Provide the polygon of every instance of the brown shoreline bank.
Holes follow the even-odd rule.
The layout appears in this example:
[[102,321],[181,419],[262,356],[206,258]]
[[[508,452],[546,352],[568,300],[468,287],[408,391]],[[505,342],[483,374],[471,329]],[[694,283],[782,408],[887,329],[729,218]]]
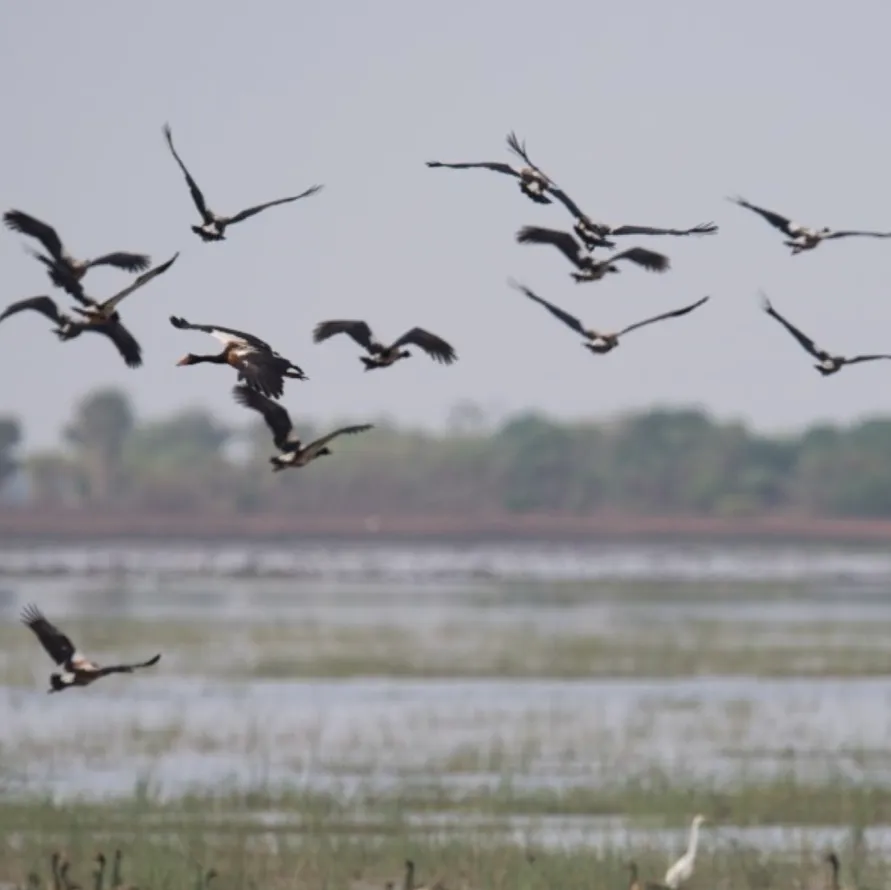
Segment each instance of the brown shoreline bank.
[[255,514],[215,513],[202,514],[156,513],[110,509],[41,509],[26,507],[0,508],[0,543],[51,541],[65,542],[122,539],[210,541],[231,539],[261,541],[305,539],[384,540],[503,540],[598,541],[602,540],[702,542],[709,541],[735,541],[891,544],[891,520],[847,519],[794,516],[768,516],[737,518],[717,518],[697,516],[638,516],[622,514],[565,515],[489,513],[471,516],[447,515],[309,516],[259,513]]

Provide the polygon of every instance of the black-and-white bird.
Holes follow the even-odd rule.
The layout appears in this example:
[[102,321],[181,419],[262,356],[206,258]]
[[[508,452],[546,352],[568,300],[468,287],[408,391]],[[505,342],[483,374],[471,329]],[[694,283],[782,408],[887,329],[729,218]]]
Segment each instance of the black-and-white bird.
[[891,359],[891,354],[867,354],[850,357],[832,354],[818,347],[812,340],[775,310],[772,304],[766,295],[762,293],[761,297],[763,310],[781,324],[798,342],[809,354],[819,361],[814,367],[825,377],[837,372],[844,366],[870,361]]
[[884,232],[853,230],[834,231],[827,227],[816,229],[801,225],[775,212],[757,206],[740,197],[732,197],[728,200],[759,215],[775,228],[784,233],[789,240],[784,241],[785,246],[790,247],[792,255],[816,248],[821,242],[846,237],[856,237],[891,238],[891,232]]
[[236,402],[261,414],[273,435],[273,440],[281,454],[269,458],[275,472],[291,467],[302,467],[319,457],[332,455],[328,443],[340,436],[356,434],[373,428],[372,424],[353,425],[337,429],[311,442],[304,446],[294,430],[292,421],[286,409],[278,403],[245,385],[240,385],[233,388],[233,395]]
[[63,340],[72,339],[84,332],[95,332],[107,336],[114,344],[128,366],[134,368],[142,365],[142,355],[140,345],[121,321],[117,308],[122,300],[168,270],[180,255],[177,251],[168,261],[153,268],[139,276],[127,287],[101,303],[85,296],[80,299],[86,308],[72,307],[72,311],[78,313],[82,318],[63,328],[59,336]]
[[173,144],[170,126],[165,124],[163,131],[171,152],[186,180],[194,203],[202,218],[202,224],[191,226],[193,232],[206,242],[225,240],[225,231],[228,226],[245,220],[271,207],[296,201],[314,194],[322,189],[323,185],[314,185],[300,194],[270,201],[241,211],[232,216],[220,216],[208,208],[204,196],[177,153]]
[[548,204],[552,203],[546,193],[552,184],[549,178],[535,165],[531,162],[526,151],[525,142],[521,143],[513,131],[506,138],[509,149],[526,163],[519,170],[506,163],[498,162],[470,162],[448,163],[436,161],[427,161],[426,166],[432,168],[468,169],[481,168],[512,176],[518,180],[520,190],[533,201],[539,204]]
[[509,279],[509,284],[529,298],[542,306],[555,317],[586,339],[582,346],[597,354],[606,354],[619,345],[619,338],[632,331],[661,321],[686,315],[698,308],[710,299],[707,296],[682,308],[660,314],[628,326],[616,332],[601,332],[591,328],[585,328],[579,319],[539,296],[526,286]]
[[45,316],[57,326],[52,331],[63,341],[75,339],[85,332],[95,332],[107,336],[114,344],[129,367],[136,368],[142,365],[141,347],[127,328],[123,325],[116,307],[126,297],[168,269],[178,257],[178,252],[170,260],[144,273],[128,286],[110,298],[100,303],[84,295],[77,297],[85,308],[72,307],[72,311],[81,315],[79,320],[60,311],[54,300],[46,295],[37,296],[18,301],[8,306],[0,316],[0,322],[13,315],[26,310],[36,311]]
[[552,186],[549,193],[567,208],[575,219],[574,231],[589,250],[599,247],[614,247],[615,245],[607,239],[616,236],[632,235],[675,236],[707,235],[718,233],[718,226],[711,222],[700,224],[686,229],[666,228],[631,225],[612,225],[594,221],[579,208],[577,204],[560,188]]
[[70,687],[87,686],[102,677],[117,673],[132,673],[136,670],[153,666],[159,662],[161,655],[157,654],[146,661],[137,663],[102,666],[90,660],[78,653],[71,639],[50,622],[35,605],[28,605],[22,612],[22,622],[33,631],[47,653],[62,670],[50,675],[50,693],[62,691]]
[[203,363],[230,365],[238,371],[238,379],[243,381],[251,388],[265,395],[277,398],[283,394],[284,378],[302,380],[308,379],[301,368],[272,349],[268,343],[251,334],[221,326],[193,324],[181,317],[170,316],[171,325],[182,330],[195,330],[209,334],[224,344],[223,351],[208,355],[188,353],[176,363],[181,367]]
[[516,234],[516,240],[523,244],[549,244],[557,248],[579,270],[570,274],[576,282],[583,282],[600,280],[608,273],[617,273],[621,270],[614,265],[623,258],[652,272],[664,272],[670,268],[670,260],[662,254],[640,247],[634,247],[612,255],[599,262],[593,259],[569,232],[533,226],[525,226]]
[[457,358],[454,348],[443,339],[419,327],[414,327],[389,345],[385,345],[376,339],[367,323],[360,320],[330,320],[318,323],[313,332],[313,342],[320,343],[338,334],[346,334],[366,350],[368,356],[359,356],[366,370],[387,367],[399,360],[411,357],[411,352],[401,347],[409,345],[416,345],[429,355],[433,360],[446,365],[452,364]]
[[81,282],[89,269],[101,265],[112,266],[133,273],[141,272],[149,267],[150,259],[148,255],[120,251],[109,253],[92,259],[78,260],[68,253],[54,228],[30,215],[18,210],[9,210],[3,216],[5,225],[12,230],[36,239],[41,243],[49,255],[31,251],[32,255],[47,267],[48,274],[53,284],[75,297],[83,297]]

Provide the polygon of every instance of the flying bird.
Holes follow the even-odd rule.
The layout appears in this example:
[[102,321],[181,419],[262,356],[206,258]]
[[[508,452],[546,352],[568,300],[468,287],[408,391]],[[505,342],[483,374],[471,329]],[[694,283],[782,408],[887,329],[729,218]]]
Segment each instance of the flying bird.
[[568,195],[560,188],[553,186],[549,192],[568,209],[575,219],[574,230],[578,236],[589,250],[599,247],[614,247],[615,245],[606,239],[610,237],[628,235],[682,236],[716,234],[719,228],[712,222],[699,224],[687,229],[666,228],[630,225],[612,225],[594,221],[582,211]]
[[134,368],[142,365],[141,347],[121,321],[117,306],[123,299],[169,269],[180,255],[177,251],[168,261],[153,268],[139,276],[127,287],[101,303],[85,296],[80,299],[86,308],[72,307],[72,311],[78,313],[84,320],[77,320],[62,328],[59,337],[63,340],[73,339],[86,331],[96,332],[107,336],[114,344],[128,366]]
[[150,257],[146,255],[127,252],[114,252],[86,260],[78,260],[68,253],[54,228],[30,215],[18,210],[9,210],[3,216],[5,225],[12,230],[36,239],[43,245],[49,256],[32,251],[32,255],[47,267],[48,274],[53,284],[75,297],[83,297],[81,282],[89,269],[101,265],[112,266],[133,273],[141,272],[149,267]]
[[554,316],[586,339],[584,346],[592,352],[598,354],[606,354],[619,345],[619,338],[632,331],[657,322],[686,315],[693,311],[709,300],[707,296],[682,308],[660,314],[628,326],[616,332],[600,332],[593,329],[586,329],[579,319],[537,295],[529,288],[511,280],[509,284],[543,307]]
[[132,673],[136,670],[156,665],[162,656],[158,654],[144,662],[106,666],[101,666],[79,654],[69,637],[48,621],[39,609],[33,605],[29,605],[22,611],[21,621],[33,631],[45,650],[62,671],[50,675],[50,686],[49,693],[62,691],[71,686],[87,686],[102,677],[116,673]]
[[552,184],[550,179],[536,166],[530,160],[525,149],[525,142],[521,143],[513,131],[506,138],[508,148],[525,162],[525,166],[517,169],[506,163],[496,162],[476,162],[448,163],[436,161],[427,161],[426,166],[432,168],[443,168],[462,169],[481,168],[490,170],[515,177],[519,183],[520,190],[533,201],[539,204],[552,204],[546,193]]
[[271,201],[243,210],[230,217],[220,216],[208,208],[203,194],[190,174],[174,148],[171,127],[165,123],[163,131],[171,152],[186,180],[194,203],[202,218],[202,224],[191,226],[193,232],[206,242],[225,240],[225,230],[229,226],[247,219],[270,207],[292,202],[314,194],[322,189],[323,185],[314,185],[300,194]]
[[435,361],[449,366],[458,359],[452,346],[441,338],[419,327],[412,328],[388,346],[376,339],[367,323],[360,320],[331,320],[318,323],[313,332],[313,342],[320,343],[338,334],[346,334],[366,350],[369,356],[359,356],[366,370],[391,366],[398,360],[411,357],[411,352],[400,347],[414,345],[419,347]]
[[372,424],[353,425],[337,429],[311,442],[304,446],[294,430],[292,421],[286,409],[276,402],[245,385],[240,385],[233,388],[233,395],[237,403],[260,413],[273,435],[274,444],[282,454],[269,458],[275,472],[291,467],[302,467],[319,457],[332,455],[327,443],[342,435],[353,435],[373,428]]
[[775,212],[757,206],[739,197],[733,197],[728,200],[742,207],[749,209],[762,217],[771,225],[785,234],[789,240],[783,241],[785,245],[790,248],[793,255],[816,248],[822,241],[854,236],[858,237],[891,238],[891,232],[883,232],[852,230],[834,231],[827,227],[816,229],[803,226]]
[[170,316],[171,325],[182,330],[196,330],[209,334],[222,342],[225,346],[220,353],[209,355],[187,354],[176,363],[181,367],[200,363],[227,364],[238,370],[238,379],[243,381],[251,388],[267,396],[279,397],[283,394],[284,378],[303,380],[308,380],[302,369],[274,351],[268,343],[248,333],[220,326],[193,324],[181,317]]
[[596,281],[601,279],[608,273],[616,273],[620,271],[614,264],[621,259],[626,259],[652,272],[664,272],[670,268],[670,260],[662,254],[640,247],[634,247],[612,255],[600,262],[594,260],[582,247],[569,232],[533,226],[525,226],[516,234],[516,241],[525,244],[549,244],[555,247],[574,264],[579,271],[570,274],[576,282]]
[[886,359],[891,359],[891,354],[872,354],[860,355],[850,358],[838,355],[834,355],[816,346],[812,340],[775,310],[766,295],[762,293],[762,307],[765,312],[779,322],[799,343],[810,355],[817,359],[818,363],[814,366],[824,377],[837,372],[844,366],[863,362]]

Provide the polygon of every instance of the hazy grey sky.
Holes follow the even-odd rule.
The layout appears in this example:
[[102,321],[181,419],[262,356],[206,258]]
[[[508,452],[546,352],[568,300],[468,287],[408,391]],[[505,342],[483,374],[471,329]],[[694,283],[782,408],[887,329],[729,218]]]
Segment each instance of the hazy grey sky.
[[[284,402],[295,414],[362,419],[386,413],[411,423],[440,424],[452,404],[467,397],[502,412],[535,407],[560,415],[593,416],[658,404],[699,404],[768,428],[789,428],[817,418],[843,419],[891,409],[891,364],[855,367],[824,381],[792,340],[757,308],[758,286],[820,343],[842,352],[891,350],[891,242],[850,239],[792,259],[768,224],[722,199],[733,193],[812,225],[891,229],[891,118],[889,112],[891,6],[878,0],[848,3],[759,0],[737,5],[704,0],[539,3],[522,0],[436,4],[407,0],[305,4],[282,0],[156,0],[142,4],[94,0],[78,4],[3,4],[0,14],[3,209],[19,207],[55,225],[74,254],[86,257],[113,249],[145,250],[158,262],[182,250],[176,267],[123,304],[124,319],[144,345],[145,367],[129,371],[110,343],[91,335],[61,346],[38,315],[21,315],[0,325],[1,411],[21,414],[32,446],[53,441],[76,396],[101,383],[126,386],[146,415],[200,403],[237,422],[248,418],[230,399],[234,374],[218,367],[177,368],[181,354],[215,350],[209,336],[173,330],[167,316],[249,329],[304,366],[312,382],[288,385]],[[661,277],[631,267],[599,284],[574,285],[566,262],[552,248],[515,245],[514,232],[528,222],[567,229],[572,221],[561,207],[537,207],[521,195],[512,179],[484,171],[428,170],[424,160],[510,160],[503,143],[510,128],[526,139],[531,156],[591,213],[611,222],[683,226],[715,219],[722,232],[708,238],[639,240],[670,255],[674,269]],[[455,343],[461,361],[447,369],[419,356],[387,372],[363,374],[355,346],[343,339],[313,346],[310,329],[325,317],[364,317],[386,338],[420,323]],[[596,326],[616,327],[710,293],[713,301],[693,316],[636,333],[608,357],[591,357],[573,334],[505,285],[511,275]],[[323,193],[233,227],[226,243],[204,245],[188,230],[197,213],[160,133],[164,121],[212,207],[224,213],[324,182]],[[0,232],[3,303],[49,290],[42,268],[24,252],[26,238]],[[101,299],[124,285],[125,272],[93,270],[86,290]]]

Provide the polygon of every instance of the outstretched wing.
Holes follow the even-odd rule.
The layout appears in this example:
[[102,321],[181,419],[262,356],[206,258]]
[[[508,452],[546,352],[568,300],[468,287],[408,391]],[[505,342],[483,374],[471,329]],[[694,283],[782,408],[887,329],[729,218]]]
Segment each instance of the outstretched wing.
[[105,314],[110,314],[123,299],[169,269],[178,258],[179,252],[176,252],[168,261],[153,268],[139,276],[129,286],[105,301],[99,305],[99,311]]
[[52,256],[55,260],[60,261],[63,255],[63,247],[60,239],[53,227],[23,212],[16,210],[11,210],[3,214],[3,218],[6,225],[10,229],[37,239]]
[[577,219],[586,222],[590,222],[590,219],[566,193],[561,189],[552,185],[549,189],[549,193],[567,208],[572,215]]
[[104,265],[116,267],[135,274],[143,271],[149,268],[150,262],[150,258],[148,255],[125,252],[114,252],[89,260],[88,267],[92,267],[100,265]]
[[779,322],[799,343],[809,354],[818,359],[825,358],[826,353],[815,345],[814,341],[809,338],[801,331],[784,318],[780,313],[775,310],[766,295],[762,293],[762,307],[765,312]]
[[453,347],[443,339],[419,327],[413,327],[396,340],[390,348],[395,349],[403,345],[414,344],[428,354],[433,360],[443,364],[450,365],[458,359]]
[[186,180],[194,203],[205,223],[212,223],[212,217],[208,210],[204,197],[201,191],[179,156],[173,144],[172,136],[172,132],[169,124],[164,124],[163,131],[167,142],[171,152],[182,172]]
[[285,450],[290,442],[298,441],[290,437],[294,427],[286,409],[263,394],[245,385],[239,385],[232,389],[234,400],[239,404],[260,413],[273,435],[273,441],[280,450]]
[[21,621],[34,632],[43,647],[56,664],[61,665],[73,659],[76,655],[76,649],[69,637],[63,633],[54,625],[48,621],[40,610],[34,604],[28,604],[21,613]]
[[844,359],[844,364],[854,364],[869,361],[891,359],[891,355],[887,354],[866,354]]
[[174,327],[184,330],[194,330],[206,333],[225,343],[230,342],[234,339],[239,340],[258,349],[269,352],[273,351],[269,344],[259,338],[245,332],[221,326],[188,323],[183,317],[170,316],[169,320]]
[[324,341],[337,334],[345,333],[370,353],[378,353],[382,351],[381,345],[375,341],[371,329],[366,322],[359,320],[331,320],[321,322],[314,327],[313,336],[314,342],[319,343]]
[[525,141],[520,142],[514,131],[511,131],[506,138],[506,140],[509,150],[522,159],[530,169],[532,169],[542,177],[551,185],[551,179],[536,165],[530,160],[525,148]]
[[550,244],[559,250],[576,266],[581,268],[583,254],[580,245],[570,233],[563,231],[533,226],[526,226],[519,230],[516,236],[517,242],[521,243]]
[[307,197],[316,193],[322,189],[323,185],[315,185],[297,195],[271,201],[243,210],[233,216],[226,219],[226,224],[230,225],[244,220],[255,215],[268,208],[282,204],[289,203]]
[[509,285],[525,294],[528,298],[538,303],[554,316],[576,332],[583,336],[587,336],[586,331],[579,319],[573,316],[551,303],[537,295],[529,288],[521,284],[509,279]]
[[55,302],[48,296],[43,295],[24,299],[10,304],[0,315],[0,321],[17,313],[26,310],[33,310],[40,313],[58,325],[62,324],[67,320],[60,312]]
[[353,435],[373,428],[373,424],[363,424],[344,427],[334,431],[309,443],[304,450],[304,454],[310,459],[316,455],[328,443],[334,439],[342,435]]
[[142,355],[140,345],[129,331],[120,321],[112,320],[107,320],[82,325],[83,331],[91,331],[105,335],[112,341],[129,368],[136,368],[142,366]]
[[160,661],[161,655],[160,653],[143,662],[108,666],[101,667],[96,673],[100,676],[104,676],[117,673],[132,673],[137,670],[153,666]]
[[610,235],[663,235],[680,236],[713,234],[718,232],[718,226],[710,222],[703,224],[699,224],[689,229],[679,229],[624,225],[611,230]]
[[519,178],[519,173],[508,164],[496,162],[478,162],[456,163],[447,163],[435,161],[427,161],[425,166],[433,168],[440,167],[444,168],[461,169],[482,168],[509,175]]
[[750,210],[758,214],[774,227],[790,236],[794,236],[793,228],[793,224],[791,220],[777,213],[757,206],[740,197],[734,197],[727,199],[740,206]]
[[611,263],[623,258],[628,260],[650,271],[657,272],[664,272],[670,268],[670,259],[663,254],[640,247],[634,247],[609,257],[607,261]]
[[695,302],[682,308],[667,312],[647,319],[628,326],[619,332],[619,336],[626,334],[636,329],[665,320],[682,316],[690,313],[702,305],[710,299],[707,296]]
[[833,232],[825,236],[824,240],[828,240],[852,236],[882,238],[891,238],[891,232],[859,231],[861,230],[845,230]]

